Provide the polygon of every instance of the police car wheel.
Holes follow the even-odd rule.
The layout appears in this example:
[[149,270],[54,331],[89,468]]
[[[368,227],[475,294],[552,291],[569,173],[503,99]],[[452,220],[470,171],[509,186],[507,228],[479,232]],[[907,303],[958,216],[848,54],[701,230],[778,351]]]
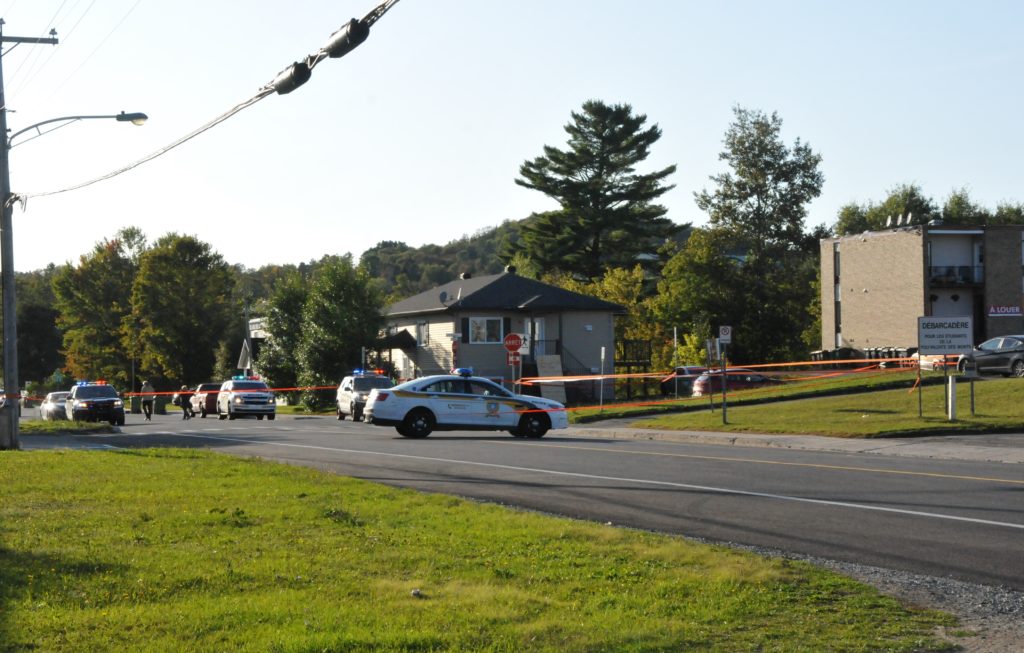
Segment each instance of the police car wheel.
[[343,420],[345,419],[345,415],[343,411],[341,409],[340,404],[336,409],[336,413],[338,421],[339,420]]
[[542,413],[528,413],[523,415],[519,423],[518,431],[522,434],[522,437],[533,438],[539,438],[544,436],[550,427],[550,422],[547,416]]
[[219,420],[223,420],[227,418],[227,415],[223,413],[220,412],[218,408],[218,411],[217,416]]
[[262,421],[264,417],[263,415],[258,415],[257,418],[258,421]]
[[426,438],[432,431],[435,423],[433,415],[425,409],[419,408],[413,410],[408,413],[403,421],[402,426],[405,432],[399,431],[403,436],[414,438]]
[[230,409],[229,408],[227,415],[227,419],[230,420],[234,420],[236,419],[236,415],[230,411]]
[[267,414],[267,419],[272,421],[275,420],[276,416],[276,414],[269,414],[268,416]]
[[360,421],[362,416],[360,410],[359,412],[353,403],[350,407],[350,411],[352,415],[352,421]]

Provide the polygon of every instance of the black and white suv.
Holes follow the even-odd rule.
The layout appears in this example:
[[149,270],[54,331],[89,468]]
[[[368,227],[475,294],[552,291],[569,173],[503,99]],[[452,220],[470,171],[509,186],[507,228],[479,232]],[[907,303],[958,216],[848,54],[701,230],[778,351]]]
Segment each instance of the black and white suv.
[[106,421],[113,425],[125,425],[124,403],[114,388],[104,382],[87,382],[83,381],[72,387],[65,401],[65,409],[68,420],[93,422]]

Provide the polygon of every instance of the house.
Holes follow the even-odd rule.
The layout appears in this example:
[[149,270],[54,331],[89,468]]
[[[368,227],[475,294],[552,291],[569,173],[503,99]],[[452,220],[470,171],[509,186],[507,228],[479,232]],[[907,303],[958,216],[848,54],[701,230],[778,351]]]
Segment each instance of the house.
[[[614,316],[626,313],[622,306],[580,294],[517,275],[510,265],[504,273],[478,277],[463,273],[458,279],[388,306],[384,312],[387,328],[384,350],[389,351],[397,374],[403,378],[444,373],[455,367],[472,367],[476,374],[507,382],[520,376],[555,376],[565,374],[597,374],[602,371],[602,354],[605,374],[612,372],[614,353]],[[522,337],[521,368],[509,364],[508,352],[504,344],[505,337],[514,332]]]
[[922,316],[972,317],[975,344],[996,336],[1024,332],[1022,301],[1024,297],[1024,226],[945,226],[935,221],[926,225],[911,225],[821,240],[821,264],[822,350],[849,348],[863,353],[879,347],[917,348],[917,317]]

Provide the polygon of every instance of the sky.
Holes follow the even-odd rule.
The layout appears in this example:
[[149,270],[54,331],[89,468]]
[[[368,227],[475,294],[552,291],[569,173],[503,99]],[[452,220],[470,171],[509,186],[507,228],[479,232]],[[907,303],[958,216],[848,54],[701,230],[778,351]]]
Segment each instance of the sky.
[[[13,211],[14,268],[24,272],[72,262],[124,227],[139,227],[151,242],[170,231],[207,241],[228,263],[251,267],[304,262],[347,252],[355,259],[380,241],[439,245],[557,206],[551,198],[514,184],[521,163],[542,154],[544,145],[566,148],[565,126],[586,100],[628,104],[663,131],[641,172],[677,165],[662,203],[675,223],[707,224],[692,195],[713,185],[708,177],[728,170],[718,157],[736,106],[780,115],[787,144],[799,139],[822,156],[823,192],[809,207],[807,225],[832,224],[841,205],[882,201],[894,185],[916,183],[939,204],[955,189],[964,188],[982,206],[1024,201],[1021,127],[1024,2],[887,1],[883,2],[622,0],[400,0],[373,28],[367,41],[345,57],[320,62],[308,83],[286,96],[272,95],[152,161],[111,179],[65,193],[34,196]],[[346,20],[368,14],[377,0],[0,0],[5,36],[45,37],[55,27],[59,45],[4,44],[3,71],[10,133],[54,117],[142,111],[151,119],[142,127],[105,120],[80,121],[30,141],[32,131],[16,138],[9,157],[12,191],[27,194],[57,191],[107,174],[157,151],[258,93],[284,67],[317,51]]]

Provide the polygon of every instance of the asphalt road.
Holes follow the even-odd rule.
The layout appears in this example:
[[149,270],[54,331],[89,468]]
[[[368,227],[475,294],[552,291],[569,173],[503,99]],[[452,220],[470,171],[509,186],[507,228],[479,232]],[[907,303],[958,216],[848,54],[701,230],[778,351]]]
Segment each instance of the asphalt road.
[[185,422],[178,416],[159,416],[149,424],[132,415],[120,435],[76,436],[80,445],[108,447],[171,446],[204,447],[228,453],[268,458],[394,485],[482,499],[565,516],[718,541],[773,548],[796,553],[1024,590],[1024,466],[1001,463],[772,448],[752,448],[672,441],[591,437],[584,430],[554,431],[541,440],[520,440],[501,433],[436,433],[421,441],[402,438],[392,429],[322,417],[279,417],[276,421],[196,419]]

